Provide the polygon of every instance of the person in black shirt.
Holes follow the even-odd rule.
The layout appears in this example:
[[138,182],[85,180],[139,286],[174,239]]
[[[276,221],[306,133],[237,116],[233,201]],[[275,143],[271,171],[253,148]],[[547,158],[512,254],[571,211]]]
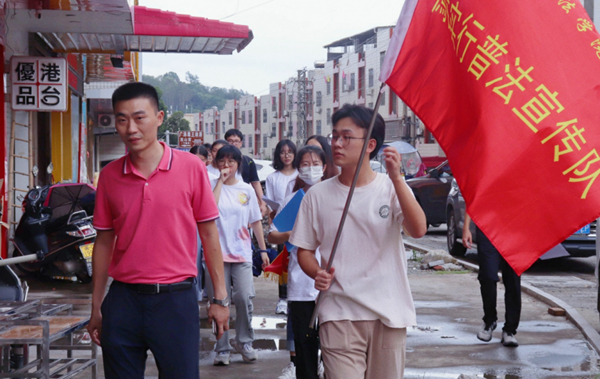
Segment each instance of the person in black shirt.
[[[249,156],[243,155],[241,173],[243,181],[249,184],[254,188],[259,204],[263,216],[267,214],[268,212],[266,204],[263,200],[263,192],[255,163]],[[241,150],[242,149],[243,133],[237,129],[229,129],[225,134],[225,139],[227,142]]]

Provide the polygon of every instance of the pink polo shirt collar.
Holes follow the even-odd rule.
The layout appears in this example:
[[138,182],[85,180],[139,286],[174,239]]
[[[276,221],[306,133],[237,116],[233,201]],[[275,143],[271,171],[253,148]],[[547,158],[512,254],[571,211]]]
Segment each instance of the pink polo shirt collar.
[[[164,150],[161,160],[158,165],[157,170],[167,171],[171,169],[172,165],[173,155],[172,149],[163,142],[159,140],[159,143],[163,146]],[[134,174],[143,178],[145,177],[138,172],[131,161],[130,152],[128,152],[125,157],[123,168],[123,174]]]

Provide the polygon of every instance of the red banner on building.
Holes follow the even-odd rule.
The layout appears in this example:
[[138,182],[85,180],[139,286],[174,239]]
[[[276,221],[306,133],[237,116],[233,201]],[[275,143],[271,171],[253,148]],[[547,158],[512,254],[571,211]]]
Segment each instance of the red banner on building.
[[467,204],[468,212],[519,275],[539,257],[583,226],[600,216],[600,145],[600,37],[580,2],[575,0],[529,1],[505,0],[406,0],[382,69],[381,80],[387,83],[427,126],[445,151]]

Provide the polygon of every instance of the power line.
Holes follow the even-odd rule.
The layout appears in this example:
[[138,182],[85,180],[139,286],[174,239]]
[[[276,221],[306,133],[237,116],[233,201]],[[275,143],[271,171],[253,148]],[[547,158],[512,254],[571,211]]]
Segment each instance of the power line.
[[[254,6],[249,8],[247,8],[238,12],[236,8],[236,11],[232,14],[230,15],[220,19],[220,21],[221,21],[234,16],[241,13],[254,9],[261,6],[265,5],[274,1],[277,1],[275,0],[270,0],[265,2]],[[239,1],[238,4],[239,6]]]

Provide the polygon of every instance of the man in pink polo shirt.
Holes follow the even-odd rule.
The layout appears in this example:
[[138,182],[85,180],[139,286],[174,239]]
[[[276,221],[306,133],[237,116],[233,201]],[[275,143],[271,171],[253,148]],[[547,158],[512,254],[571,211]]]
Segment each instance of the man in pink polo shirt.
[[[205,258],[216,293],[208,312],[209,321],[214,319],[218,327],[218,338],[228,329],[229,303],[224,283],[223,262],[215,220],[219,215],[204,164],[191,154],[174,150],[157,140],[157,131],[165,116],[158,108],[158,97],[155,89],[147,84],[136,82],[126,84],[115,90],[112,99],[116,120],[116,129],[129,151],[127,155],[107,165],[101,172],[97,193],[93,224],[98,232],[93,254],[93,291],[91,319],[88,328],[94,342],[102,346],[105,378],[143,378],[148,349],[153,353],[161,378],[199,378],[199,312],[194,283],[196,279],[197,229],[204,247]],[[114,279],[105,298],[108,275]]]

